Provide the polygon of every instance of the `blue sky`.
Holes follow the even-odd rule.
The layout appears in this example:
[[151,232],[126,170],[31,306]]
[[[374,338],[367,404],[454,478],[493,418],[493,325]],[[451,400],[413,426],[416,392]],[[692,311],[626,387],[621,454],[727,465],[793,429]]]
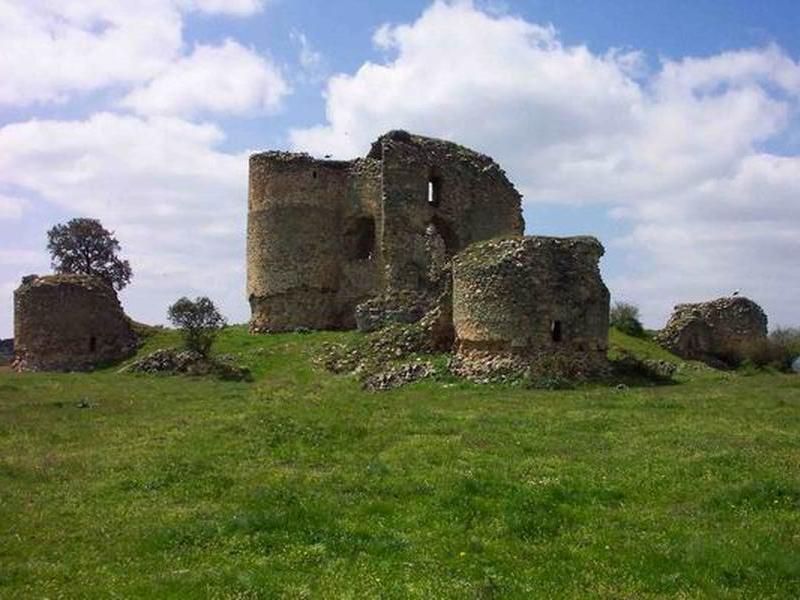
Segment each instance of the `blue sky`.
[[244,291],[244,229],[247,153],[275,147],[348,157],[363,153],[374,136],[396,126],[461,142],[493,155],[524,194],[528,234],[596,234],[607,248],[602,270],[614,297],[639,303],[648,326],[660,327],[674,303],[714,297],[738,288],[765,306],[773,324],[798,324],[799,281],[795,260],[800,250],[800,38],[800,4],[787,1],[746,2],[670,1],[387,2],[260,0],[143,0],[136,4],[88,0],[59,2],[0,0],[0,337],[12,331],[11,294],[23,274],[48,271],[44,232],[54,223],[74,216],[93,215],[115,230],[134,269],[134,283],[120,296],[131,316],[147,322],[163,322],[167,305],[179,295],[209,294],[235,322],[248,317]]

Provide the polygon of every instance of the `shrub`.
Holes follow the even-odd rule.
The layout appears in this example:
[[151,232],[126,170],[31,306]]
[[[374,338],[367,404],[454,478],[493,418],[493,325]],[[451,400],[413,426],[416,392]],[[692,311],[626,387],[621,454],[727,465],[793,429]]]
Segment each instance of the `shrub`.
[[769,336],[772,341],[784,347],[796,356],[800,355],[800,327],[788,327],[786,328],[778,328],[772,331]]
[[183,296],[168,309],[168,316],[171,322],[182,331],[186,349],[200,353],[204,357],[208,355],[218,332],[227,322],[208,297],[198,297],[193,301]]
[[800,328],[779,328],[770,333],[768,337],[750,340],[741,343],[726,352],[725,356],[731,366],[752,369],[773,369],[786,372],[791,370],[792,361],[800,354]]
[[622,332],[629,335],[637,337],[643,337],[645,332],[642,324],[639,319],[639,308],[630,303],[616,301],[613,305],[610,311],[610,325]]

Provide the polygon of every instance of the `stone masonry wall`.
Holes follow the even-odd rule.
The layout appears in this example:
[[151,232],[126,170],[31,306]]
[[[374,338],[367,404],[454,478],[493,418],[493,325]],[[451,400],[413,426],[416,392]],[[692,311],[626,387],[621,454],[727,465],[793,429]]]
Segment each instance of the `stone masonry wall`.
[[298,328],[329,329],[354,328],[357,305],[392,290],[436,297],[431,274],[441,270],[440,250],[450,257],[474,241],[523,232],[519,195],[497,164],[488,157],[449,142],[393,131],[378,139],[367,157],[348,161],[316,160],[305,154],[267,152],[251,156],[248,204],[247,291],[252,313],[251,332],[282,331]]
[[[379,282],[380,258],[376,249],[379,170],[364,161],[319,161],[306,155],[271,152],[251,156],[250,163],[247,263],[248,295],[252,310],[251,331],[287,331],[299,327],[334,329],[354,326],[354,309],[356,304],[373,294]],[[363,253],[365,245],[373,248]]]
[[456,256],[453,262],[453,320],[455,331],[457,356],[464,363],[486,364],[486,371],[497,370],[496,358],[528,360],[542,354],[569,354],[588,362],[587,370],[605,366],[609,323],[609,293],[601,278],[598,263],[604,252],[602,245],[592,237],[557,238],[538,236],[529,236],[487,241],[475,244]]
[[725,297],[706,302],[680,304],[674,307],[674,311],[665,327],[657,336],[657,341],[664,347],[677,355],[687,359],[702,360],[715,363],[715,358],[724,354],[742,342],[767,337],[767,318],[760,306],[751,300],[744,297]]
[[27,276],[14,294],[15,342],[15,366],[18,370],[57,371],[86,370],[103,363],[120,360],[133,354],[136,348],[137,339],[113,289],[101,280],[88,276],[74,275]]
[[388,288],[412,290],[424,289],[428,283],[432,257],[430,253],[430,227],[439,237],[449,258],[474,242],[500,236],[522,234],[524,227],[521,211],[521,197],[499,166],[489,157],[454,143],[410,134],[402,131],[393,131],[381,137],[373,146],[369,156],[379,157],[383,164],[384,224],[383,252],[387,266]]

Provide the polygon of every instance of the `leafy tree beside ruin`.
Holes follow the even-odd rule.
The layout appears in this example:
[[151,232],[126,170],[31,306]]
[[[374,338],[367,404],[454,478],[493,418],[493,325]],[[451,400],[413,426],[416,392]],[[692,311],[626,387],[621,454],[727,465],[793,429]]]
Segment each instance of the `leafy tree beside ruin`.
[[610,325],[622,332],[635,337],[641,337],[645,335],[645,331],[640,319],[640,314],[639,309],[636,305],[626,302],[616,301],[610,309]]
[[170,321],[181,330],[186,348],[199,353],[203,356],[208,356],[209,352],[219,330],[226,325],[226,321],[211,300],[207,297],[198,297],[193,301],[186,297],[182,297],[169,307],[168,316]]
[[86,218],[75,218],[64,224],[58,224],[49,230],[47,248],[51,255],[51,265],[55,272],[61,274],[81,274],[99,277],[118,290],[123,289],[131,280],[132,272],[129,262],[118,257],[121,247],[113,232],[106,230],[98,219]]

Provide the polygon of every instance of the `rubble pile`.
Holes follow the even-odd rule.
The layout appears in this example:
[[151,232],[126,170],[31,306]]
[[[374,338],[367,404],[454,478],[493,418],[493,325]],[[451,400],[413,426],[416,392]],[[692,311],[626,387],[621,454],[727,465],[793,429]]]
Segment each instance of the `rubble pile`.
[[235,364],[233,357],[227,356],[222,356],[211,358],[205,357],[197,351],[169,349],[160,349],[128,365],[124,370],[130,372],[146,373],[181,374],[198,376],[213,375],[225,380],[250,380],[250,371],[246,368]]

